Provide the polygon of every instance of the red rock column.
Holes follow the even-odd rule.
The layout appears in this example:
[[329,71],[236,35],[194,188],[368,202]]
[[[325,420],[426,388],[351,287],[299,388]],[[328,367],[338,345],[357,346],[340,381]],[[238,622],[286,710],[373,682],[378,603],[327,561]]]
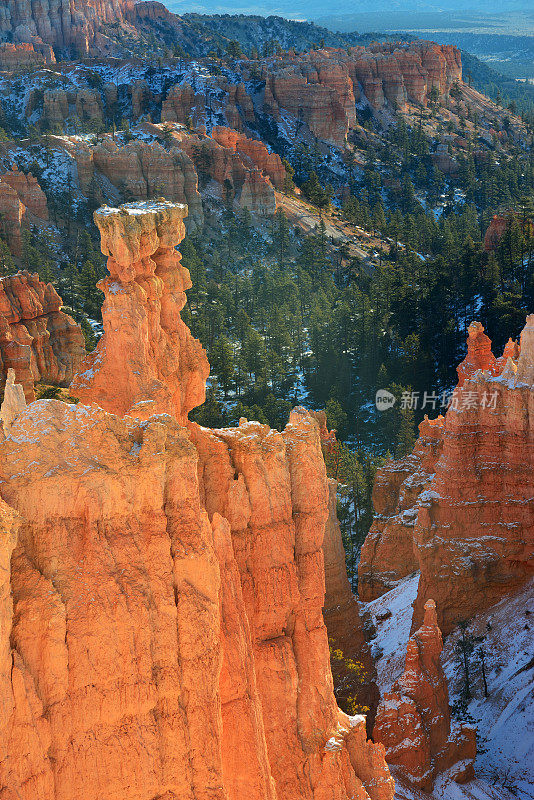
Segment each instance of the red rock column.
[[[385,745],[388,764],[399,767],[401,774],[413,784],[426,791],[431,791],[437,772],[447,769],[456,762],[474,759],[476,754],[476,739],[473,729],[464,726],[451,730],[448,689],[440,658],[443,646],[441,632],[437,624],[436,607],[433,600],[428,600],[425,605],[424,623],[408,641],[405,672],[393,686],[391,692],[385,694],[378,708],[374,731],[374,738]],[[468,770],[464,764],[456,777],[459,783],[473,777],[472,762]]]
[[417,517],[419,496],[429,487],[442,447],[444,421],[443,416],[433,420],[424,419],[419,426],[419,436],[412,453],[397,461],[390,461],[377,470],[372,496],[375,513],[372,526],[363,544],[358,569],[358,592],[360,599],[367,602],[380,596],[395,586],[398,581],[419,570],[419,561],[413,544],[414,528]]
[[104,333],[95,350],[87,356],[71,387],[72,394],[85,402],[96,402],[106,410],[122,415],[126,413],[144,419],[154,413],[170,413],[184,423],[189,411],[203,402],[209,367],[204,350],[181,319],[180,312],[186,301],[185,290],[191,287],[189,271],[181,265],[181,258],[174,248],[185,236],[183,220],[187,213],[187,206],[164,201],[153,203],[130,203],[117,209],[103,208],[95,213],[95,221],[101,232],[103,253],[108,256],[109,277],[98,283],[106,297],[102,308]]

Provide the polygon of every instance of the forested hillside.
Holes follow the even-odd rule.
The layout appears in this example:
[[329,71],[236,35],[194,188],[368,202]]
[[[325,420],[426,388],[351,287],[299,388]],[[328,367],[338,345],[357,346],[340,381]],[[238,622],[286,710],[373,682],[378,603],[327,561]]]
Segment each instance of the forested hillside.
[[[464,351],[468,325],[476,318],[488,329],[497,350],[520,331],[533,298],[533,233],[534,159],[528,114],[522,122],[517,105],[491,102],[470,85],[472,63],[465,64],[462,83],[455,53],[396,44],[352,51],[316,49],[300,57],[284,50],[298,33],[303,48],[316,27],[271,20],[222,17],[216,19],[217,36],[229,37],[228,50],[199,61],[176,53],[145,64],[137,60],[27,68],[5,74],[0,84],[1,134],[0,162],[4,209],[0,238],[3,275],[25,267],[56,284],[66,306],[82,326],[90,350],[101,332],[101,294],[94,284],[106,274],[91,213],[101,204],[163,196],[189,204],[188,233],[180,248],[193,280],[183,318],[207,349],[211,370],[207,401],[194,415],[199,422],[214,427],[237,423],[242,416],[281,428],[294,405],[327,409],[329,427],[335,428],[343,450],[330,472],[345,481],[345,528],[356,549],[370,526],[373,471],[388,454],[399,457],[411,450],[423,414],[445,411]],[[47,207],[45,224],[28,208],[27,221],[18,222],[11,184],[24,184],[26,174],[34,177]],[[429,54],[455,72],[423,90],[413,78],[412,61]],[[510,219],[495,248],[484,248],[484,234],[497,212]],[[380,91],[365,73],[370,58],[378,65],[391,64]],[[379,389],[390,391],[397,401],[387,412],[376,409],[375,396]],[[306,104],[294,103],[294,86],[306,86]],[[343,96],[336,94],[343,74],[350,85]],[[265,54],[243,55],[243,49],[261,46]],[[363,82],[350,78],[343,57]],[[284,30],[292,39],[278,42]]]

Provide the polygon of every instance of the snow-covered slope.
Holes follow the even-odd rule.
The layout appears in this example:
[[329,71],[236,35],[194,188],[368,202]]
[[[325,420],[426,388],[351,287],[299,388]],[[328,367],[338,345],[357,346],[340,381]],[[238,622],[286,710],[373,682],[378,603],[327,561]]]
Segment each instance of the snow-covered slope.
[[[447,780],[446,775],[439,779],[431,796],[403,786],[398,780],[395,798],[399,800],[478,800],[534,800],[534,579],[519,593],[502,601],[469,622],[467,636],[484,638],[475,646],[484,648],[488,697],[485,698],[480,660],[476,653],[470,657],[472,697],[462,715],[476,723],[479,735],[478,745],[479,751],[475,764],[476,780],[464,786],[459,786]],[[378,683],[381,691],[387,690],[403,670],[405,650],[411,622],[412,604],[416,594],[418,579],[418,574],[403,581],[394,589],[364,607],[372,616],[377,632],[373,645],[377,658]],[[449,684],[450,702],[453,707],[460,700],[464,681],[462,669],[456,657],[459,632],[458,628],[446,639],[442,659]]]

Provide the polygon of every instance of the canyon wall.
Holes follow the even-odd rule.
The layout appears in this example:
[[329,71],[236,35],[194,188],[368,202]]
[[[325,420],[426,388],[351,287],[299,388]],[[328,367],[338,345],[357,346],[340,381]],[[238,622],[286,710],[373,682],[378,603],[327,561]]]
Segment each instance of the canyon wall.
[[455,47],[426,42],[384,43],[341,49],[327,48],[298,55],[284,54],[263,64],[262,76],[266,82],[264,110],[276,116],[284,109],[307,124],[314,136],[337,146],[342,146],[350,129],[356,121],[355,102],[366,100],[373,111],[381,111],[387,104],[394,109],[405,110],[408,103],[426,106],[433,88],[439,97],[445,98],[454,82],[462,80],[461,54]]
[[79,325],[69,316],[61,311],[62,301],[52,285],[42,282],[37,275],[23,270],[15,275],[0,279],[0,379],[2,387],[6,379],[8,369],[13,367],[17,383],[23,386],[27,401],[35,400],[34,384],[40,381],[61,386],[68,386],[78,368],[85,353],[84,337]]
[[275,188],[282,188],[285,177],[285,170],[279,156],[270,152],[263,143],[226,128],[214,128],[213,137],[189,132],[174,123],[158,123],[142,122],[139,126],[144,133],[152,137],[152,142],[135,140],[124,144],[107,134],[98,145],[74,140],[54,138],[59,148],[66,151],[75,162],[79,185],[82,192],[95,191],[101,195],[109,188],[108,180],[116,190],[115,195],[125,200],[153,200],[163,197],[174,202],[187,204],[189,211],[187,221],[189,230],[201,226],[204,220],[201,192],[213,198],[232,204],[236,211],[247,207],[253,214],[272,215],[276,210]]
[[35,43],[0,43],[0,69],[5,70],[12,70],[21,67],[35,67],[44,64],[55,63],[55,56],[51,47],[45,44]]
[[39,226],[48,221],[48,210],[46,197],[37,180],[31,173],[25,174],[17,169],[15,164],[9,172],[0,174],[0,223],[4,237],[13,255],[20,257],[22,253],[22,231],[23,225],[35,224]]
[[[297,54],[291,50],[254,62],[244,58],[236,62],[231,70],[222,70],[209,59],[192,63],[186,72],[174,71],[164,87],[155,84],[150,74],[133,60],[122,75],[120,84],[90,80],[82,72],[73,80],[66,69],[54,83],[45,73],[28,94],[25,103],[25,115],[39,121],[45,131],[60,126],[66,121],[104,123],[116,115],[119,98],[132,122],[150,119],[179,124],[202,134],[215,132],[214,139],[247,158],[269,178],[277,189],[283,184],[283,170],[280,160],[255,139],[266,124],[281,137],[291,139],[296,136],[310,144],[310,136],[337,147],[343,147],[351,130],[358,126],[358,110],[380,115],[384,109],[403,112],[411,105],[428,106],[429,100],[447,102],[452,85],[462,79],[461,55],[456,48],[428,42],[396,42],[346,48],[326,48]],[[135,21],[146,2],[130,7],[113,34],[118,37],[113,41],[100,32],[93,34],[90,21],[87,25],[85,51],[110,55],[118,47],[119,32],[136,37]],[[44,46],[28,33],[28,43],[6,44],[0,54],[5,53],[6,65],[27,64],[38,58],[53,59],[40,51]],[[116,6],[110,5],[110,15]]]
[[30,0],[7,0],[0,11],[0,38],[11,37],[14,42],[42,43],[61,49],[73,47],[79,56],[88,55],[93,45],[98,42],[102,50],[107,39],[102,32],[106,26],[118,23],[125,24],[128,11],[134,6],[133,0],[59,0],[53,3],[35,3]]
[[167,150],[157,142],[149,143],[137,141],[119,147],[111,138],[106,138],[99,146],[88,150],[87,158],[92,162],[92,167],[111,181],[125,199],[134,200],[148,200],[164,196],[168,200],[188,204],[190,222],[200,226],[203,221],[202,201],[198,189],[198,179],[193,162],[184,151],[174,147]]
[[212,138],[201,134],[181,137],[180,146],[194,162],[201,182],[208,193],[227,203],[231,204],[237,209],[247,208],[253,213],[264,215],[273,215],[276,210],[276,199],[271,177],[279,185],[285,175],[285,171],[278,156],[271,154],[261,142],[250,139],[226,128],[214,127]]
[[216,126],[212,129],[211,137],[219,144],[233,151],[238,152],[245,162],[250,161],[251,165],[259,169],[268,177],[275,188],[280,190],[284,188],[285,170],[279,155],[269,151],[263,142],[249,138],[245,135],[225,127]]
[[[328,478],[328,513],[322,545],[325,577],[325,595],[323,609],[323,617],[327,628],[336,696],[339,703],[345,709],[352,707],[366,709],[366,721],[368,733],[372,735],[375,713],[380,697],[376,681],[376,671],[368,641],[368,631],[357,600],[352,591],[348,576],[342,533],[337,514],[338,481]],[[322,450],[326,463],[338,446],[335,430],[328,430],[326,414],[324,410],[307,412],[318,422]],[[361,667],[352,671],[346,667],[351,662]]]
[[483,326],[476,321],[468,327],[467,355],[458,368],[458,382],[445,417],[423,422],[413,453],[400,461],[386,463],[378,472],[373,493],[376,515],[370,532],[364,543],[359,570],[359,596],[367,600],[377,598],[409,573],[420,570],[419,590],[414,609],[412,631],[422,622],[424,602],[431,597],[436,600],[441,630],[447,635],[456,624],[493,604],[519,587],[533,572],[534,520],[530,500],[532,493],[532,387],[534,383],[534,317],[530,315],[519,345],[510,338],[501,357],[495,358]]
[[521,336],[520,353],[516,363],[511,356],[500,373],[493,375],[491,370],[477,371],[465,379],[446,415],[442,454],[436,465],[435,477],[419,502],[420,507],[414,533],[414,542],[421,572],[413,625],[420,624],[425,599],[432,596],[437,602],[441,628],[446,635],[455,624],[496,603],[502,596],[515,590],[531,575],[534,563],[534,512],[531,501],[533,494],[534,413],[532,388],[534,384],[534,315],[530,315]]
[[343,715],[334,700],[327,635],[321,612],[324,602],[323,540],[328,511],[328,488],[317,422],[307,412],[296,410],[282,433],[242,419],[238,428],[212,431],[187,422],[187,412],[203,400],[208,367],[205,355],[179,317],[190,278],[173,246],[183,238],[185,207],[164,202],[101,210],[95,214],[111,276],[104,281],[104,335],[96,352],[89,355],[71,389],[82,399],[74,406],[51,400],[29,403],[0,436],[0,477],[4,614],[0,646],[0,785],[6,798],[54,800],[116,798],[127,800],[265,800],[393,800],[394,785],[385,763],[383,746],[365,740],[365,717]]

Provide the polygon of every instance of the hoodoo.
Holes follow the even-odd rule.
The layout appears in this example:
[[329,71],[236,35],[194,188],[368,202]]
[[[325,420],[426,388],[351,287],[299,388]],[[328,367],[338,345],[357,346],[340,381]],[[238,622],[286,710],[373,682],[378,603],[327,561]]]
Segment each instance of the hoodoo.
[[203,402],[209,367],[204,350],[181,319],[180,312],[186,301],[185,290],[192,287],[188,271],[181,266],[181,258],[174,248],[185,236],[183,220],[187,213],[187,206],[165,202],[127,204],[118,209],[103,208],[95,213],[95,221],[101,232],[103,253],[107,255],[110,277],[100,282],[99,286],[105,295],[102,311],[104,334],[95,351],[87,356],[80,372],[73,381],[71,388],[72,394],[84,401],[95,402],[108,411],[122,415],[126,413],[139,418],[146,418],[155,413],[168,413],[185,423],[188,412]]
[[[502,800],[529,795],[534,779],[531,629],[534,510],[534,314],[519,339],[522,321],[533,300],[534,198],[532,89],[524,47],[514,47],[507,70],[527,77],[514,83],[476,61],[482,39],[458,29],[437,43],[395,32],[392,14],[371,33],[335,8],[315,22],[298,21],[288,0],[271,17],[228,8],[172,11],[160,0],[0,0],[0,800],[422,800]],[[501,59],[496,36],[485,35],[483,59]],[[477,753],[473,731],[455,719],[472,722],[481,735]]]
[[433,600],[428,600],[425,604],[423,624],[408,641],[405,671],[394,685],[391,692],[385,694],[379,706],[374,731],[375,740],[385,743],[388,763],[398,767],[402,775],[415,785],[427,791],[431,791],[436,773],[449,769],[454,763],[458,765],[453,777],[459,784],[473,777],[473,760],[476,754],[476,736],[474,728],[464,725],[451,724],[447,683],[440,661],[443,646],[441,632],[437,623],[436,606]]
[[534,510],[532,506],[534,466],[534,422],[532,402],[532,388],[534,384],[534,315],[530,315],[521,336],[520,354],[516,363],[510,356],[500,374],[492,374],[492,368],[473,372],[456,391],[457,396],[446,414],[442,454],[436,465],[435,475],[425,494],[419,498],[419,510],[414,532],[414,541],[421,572],[413,625],[417,626],[422,618],[424,601],[430,596],[436,600],[442,632],[447,635],[455,624],[492,605],[504,596],[517,590],[530,576],[534,567]]

